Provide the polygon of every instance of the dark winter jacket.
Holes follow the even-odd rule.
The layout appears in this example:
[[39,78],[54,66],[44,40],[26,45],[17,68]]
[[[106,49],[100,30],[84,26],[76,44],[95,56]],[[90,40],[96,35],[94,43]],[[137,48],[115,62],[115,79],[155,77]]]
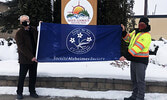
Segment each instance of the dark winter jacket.
[[32,64],[34,63],[30,60],[34,57],[35,57],[36,47],[37,43],[37,39],[38,33],[36,29],[32,27],[30,27],[29,30],[24,30],[26,29],[22,28],[19,30],[18,31],[16,34],[15,39],[18,47],[19,61],[20,64]]

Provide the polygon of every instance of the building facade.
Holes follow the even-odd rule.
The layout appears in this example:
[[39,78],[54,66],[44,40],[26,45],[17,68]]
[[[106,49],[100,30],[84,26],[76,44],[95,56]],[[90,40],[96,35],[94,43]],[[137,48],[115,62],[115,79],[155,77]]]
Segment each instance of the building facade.
[[[151,26],[151,31],[150,31],[152,38],[153,39],[157,40],[161,37],[165,38],[166,40],[167,38],[167,15],[149,15],[148,17],[150,21],[150,23],[149,23]],[[138,24],[134,27],[138,27],[138,25],[139,19],[143,16],[135,16],[136,20],[136,24]]]
[[2,13],[8,10],[10,8],[4,4],[5,3],[0,2],[0,13]]

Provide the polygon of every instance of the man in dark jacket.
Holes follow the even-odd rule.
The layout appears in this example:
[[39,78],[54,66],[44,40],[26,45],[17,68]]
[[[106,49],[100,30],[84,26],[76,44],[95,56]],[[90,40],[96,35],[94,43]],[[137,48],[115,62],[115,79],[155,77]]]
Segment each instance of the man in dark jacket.
[[19,60],[20,65],[19,76],[17,91],[17,99],[23,99],[23,94],[22,96],[23,91],[24,81],[27,73],[29,70],[29,88],[30,96],[35,97],[33,98],[38,98],[38,95],[36,94],[35,87],[37,72],[37,61],[35,57],[36,52],[37,38],[38,34],[37,30],[29,25],[30,23],[29,16],[25,15],[23,15],[19,17],[20,23],[22,27],[17,32],[15,37],[18,48]]

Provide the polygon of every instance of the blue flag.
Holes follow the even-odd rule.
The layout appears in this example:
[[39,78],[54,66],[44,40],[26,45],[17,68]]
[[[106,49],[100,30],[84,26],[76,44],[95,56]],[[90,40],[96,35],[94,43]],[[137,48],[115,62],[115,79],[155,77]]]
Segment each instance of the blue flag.
[[118,60],[120,57],[121,39],[121,35],[122,31],[120,25],[72,25],[64,24],[46,23],[42,22],[40,26],[40,29],[37,50],[37,58],[38,62],[73,62],[94,61],[101,61]]

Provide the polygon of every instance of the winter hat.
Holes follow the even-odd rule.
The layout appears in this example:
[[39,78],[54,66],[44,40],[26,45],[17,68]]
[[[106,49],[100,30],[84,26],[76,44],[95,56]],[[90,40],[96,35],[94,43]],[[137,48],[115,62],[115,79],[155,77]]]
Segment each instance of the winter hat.
[[142,22],[143,22],[147,25],[146,29],[142,30],[144,32],[149,32],[151,30],[151,26],[149,24],[149,19],[146,17],[142,17],[141,19],[140,17],[139,23]]
[[142,22],[144,22],[148,27],[149,19],[146,17],[142,17],[141,19],[140,17],[139,23]]

